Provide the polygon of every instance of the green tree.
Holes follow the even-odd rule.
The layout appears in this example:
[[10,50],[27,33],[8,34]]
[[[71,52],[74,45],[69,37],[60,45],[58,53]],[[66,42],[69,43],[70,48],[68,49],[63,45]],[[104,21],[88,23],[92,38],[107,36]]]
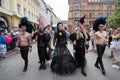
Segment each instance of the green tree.
[[113,15],[110,17],[109,22],[109,27],[116,28],[120,27],[120,0],[117,0],[116,3],[116,7]]

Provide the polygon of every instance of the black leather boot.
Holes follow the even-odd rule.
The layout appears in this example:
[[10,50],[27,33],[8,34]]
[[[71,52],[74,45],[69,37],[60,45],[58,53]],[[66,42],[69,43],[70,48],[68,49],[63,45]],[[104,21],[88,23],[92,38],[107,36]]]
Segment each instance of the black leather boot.
[[87,73],[83,70],[80,72],[84,75],[82,76],[87,76]]

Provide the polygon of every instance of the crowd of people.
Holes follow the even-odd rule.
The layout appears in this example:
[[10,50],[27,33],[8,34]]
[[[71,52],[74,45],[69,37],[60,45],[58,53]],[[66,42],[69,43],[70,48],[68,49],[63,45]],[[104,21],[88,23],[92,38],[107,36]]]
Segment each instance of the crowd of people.
[[[105,29],[106,18],[102,17],[97,18],[94,23],[93,26],[94,27],[89,28],[85,27],[85,20],[84,22],[85,16],[83,16],[78,22],[77,26],[73,32],[71,33],[68,32],[66,27],[65,29],[63,25],[60,21],[57,25],[57,31],[54,32],[54,35],[49,24],[47,27],[40,26],[36,31],[32,32],[32,27],[30,27],[30,22],[26,19],[28,18],[22,18],[19,26],[20,30],[19,32],[17,31],[12,32],[11,34],[8,32],[1,30],[0,31],[0,57],[4,58],[7,52],[7,46],[11,43],[13,42],[13,48],[20,49],[21,56],[24,61],[25,65],[24,66],[23,72],[25,72],[27,71],[28,63],[28,58],[29,50],[31,53],[32,49],[32,42],[35,41],[37,42],[37,47],[39,60],[38,63],[40,63],[39,70],[44,69],[45,71],[46,67],[46,61],[49,60],[50,60],[51,56],[50,57],[51,51],[51,50],[55,51],[54,52],[52,59],[52,61],[50,67],[52,71],[58,74],[69,74],[75,72],[77,68],[81,68],[81,74],[82,72],[83,76],[87,76],[87,72],[85,71],[85,67],[87,63],[87,59],[85,56],[89,51],[93,51],[97,53],[98,56],[95,62],[94,66],[98,69],[100,69],[103,75],[106,75],[106,72],[104,67],[104,63],[102,60],[106,47],[108,47],[110,51],[110,57],[114,57],[114,61],[112,67],[117,67],[115,68],[119,69],[120,59],[120,28],[115,29],[115,30],[111,28],[109,29]],[[66,45],[67,45],[69,40],[70,40],[73,45],[73,57],[69,50]],[[56,48],[54,49],[52,49],[51,44],[52,45]]]
[[17,30],[3,30],[1,27],[0,32],[0,58],[5,58],[8,51],[15,49],[17,40],[18,39],[18,35],[19,31]]

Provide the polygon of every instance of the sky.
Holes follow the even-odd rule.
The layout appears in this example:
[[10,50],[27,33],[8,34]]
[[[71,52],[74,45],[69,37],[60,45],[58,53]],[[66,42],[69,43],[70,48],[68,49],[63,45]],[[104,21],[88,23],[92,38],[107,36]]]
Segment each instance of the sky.
[[68,4],[68,0],[44,0],[46,3],[50,5],[53,9],[53,11],[56,15],[56,16],[62,20],[68,20],[68,12],[69,8]]

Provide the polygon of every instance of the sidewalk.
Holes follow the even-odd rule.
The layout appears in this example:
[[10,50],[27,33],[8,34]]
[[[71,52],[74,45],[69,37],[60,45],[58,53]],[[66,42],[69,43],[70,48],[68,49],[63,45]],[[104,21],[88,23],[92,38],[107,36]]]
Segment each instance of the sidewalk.
[[12,50],[11,50],[6,53],[6,57],[5,58],[1,58],[0,56],[0,60],[2,60],[13,56],[14,55],[19,53],[19,49],[18,51],[14,49]]

